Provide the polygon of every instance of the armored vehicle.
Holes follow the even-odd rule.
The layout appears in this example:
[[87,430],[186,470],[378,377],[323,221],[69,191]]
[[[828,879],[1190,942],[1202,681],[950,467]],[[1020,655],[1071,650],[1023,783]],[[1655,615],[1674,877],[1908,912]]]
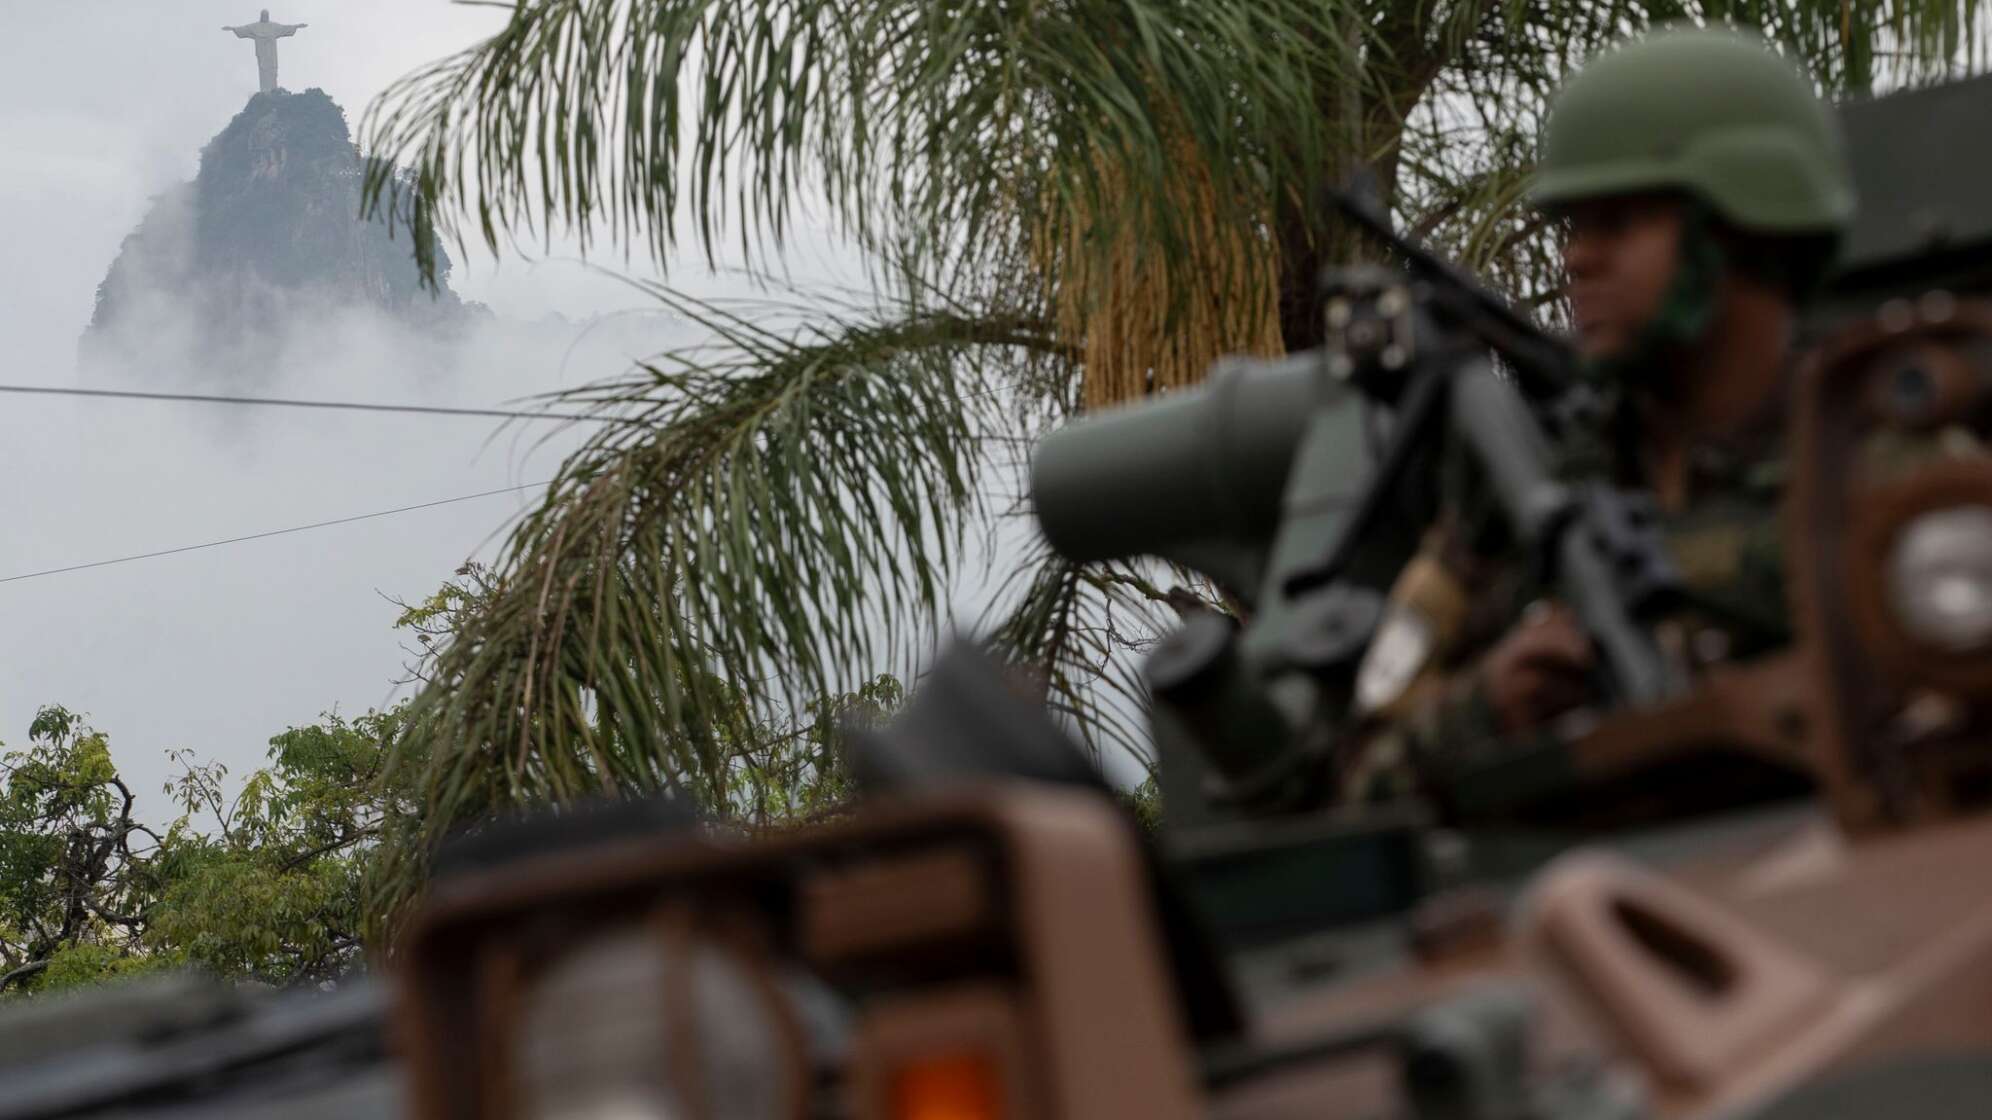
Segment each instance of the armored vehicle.
[[[1971,136],[1992,110],[1992,81],[1970,81],[1846,107],[1865,208],[1793,389],[1784,557],[1798,640],[1756,660],[1691,667],[1652,625],[1668,574],[1638,496],[1569,484],[1545,468],[1545,450],[1570,418],[1561,348],[1439,262],[1399,244],[1396,268],[1336,273],[1323,293],[1331,343],[1275,363],[1226,362],[1203,388],[1092,418],[1044,443],[1033,485],[1046,536],[1075,560],[1157,556],[1205,573],[1242,606],[1237,617],[1192,616],[1149,663],[1167,818],[1155,837],[1135,825],[1050,718],[971,651],[944,657],[899,722],[852,745],[870,799],[838,823],[746,842],[664,806],[558,818],[488,835],[440,873],[384,987],[278,998],[152,990],[28,1008],[0,1027],[0,1117],[334,1115],[621,1118],[1419,1117],[1428,1120],[1991,1117],[1992,1110],[1992,506],[1992,221]],[[1467,745],[1418,802],[1349,808],[1326,773],[1381,621],[1381,595],[1412,548],[1440,437],[1466,450],[1600,650],[1601,704],[1524,741]],[[1353,201],[1349,220],[1383,224]]]

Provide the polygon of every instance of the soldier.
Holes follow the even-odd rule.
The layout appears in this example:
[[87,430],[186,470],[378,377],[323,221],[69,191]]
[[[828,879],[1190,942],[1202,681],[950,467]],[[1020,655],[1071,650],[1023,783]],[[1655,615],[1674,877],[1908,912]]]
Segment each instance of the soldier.
[[[1667,544],[1689,588],[1693,617],[1681,652],[1692,661],[1716,661],[1773,648],[1787,641],[1776,516],[1783,404],[1803,305],[1817,286],[1853,213],[1854,199],[1836,119],[1800,74],[1754,39],[1732,31],[1668,29],[1601,57],[1570,82],[1551,107],[1532,198],[1560,227],[1577,350],[1606,405],[1603,420],[1569,450],[1570,470],[1651,490],[1665,514]],[[1588,643],[1569,611],[1533,597],[1528,574],[1476,503],[1466,478],[1392,592],[1390,609],[1357,682],[1357,708],[1384,729],[1350,759],[1344,788],[1364,799],[1386,795],[1406,774],[1407,753],[1536,727],[1583,702],[1594,659]]]

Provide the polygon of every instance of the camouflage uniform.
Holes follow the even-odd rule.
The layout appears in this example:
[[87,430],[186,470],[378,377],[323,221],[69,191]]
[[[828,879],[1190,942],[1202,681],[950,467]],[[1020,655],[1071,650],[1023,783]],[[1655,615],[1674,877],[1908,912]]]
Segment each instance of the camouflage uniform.
[[[1372,727],[1360,750],[1345,759],[1342,787],[1346,800],[1382,801],[1411,791],[1420,758],[1453,745],[1494,739],[1500,730],[1475,673],[1479,658],[1550,591],[1488,518],[1466,512],[1482,503],[1466,497],[1451,503],[1391,593],[1392,609],[1411,608],[1429,622],[1431,639],[1422,671],[1395,698],[1364,716]],[[1774,651],[1789,643],[1791,633],[1784,595],[1782,522],[1783,462],[1777,433],[1767,433],[1744,450],[1706,446],[1694,449],[1688,505],[1676,513],[1662,513],[1662,537],[1686,591],[1681,610],[1664,622],[1685,661],[1697,668]],[[1579,477],[1585,470],[1573,464],[1570,473]]]
[[[1727,31],[1665,31],[1600,59],[1568,85],[1551,111],[1533,197],[1549,209],[1590,199],[1665,192],[1682,200],[1685,221],[1672,289],[1628,357],[1594,371],[1605,396],[1631,400],[1628,388],[1669,372],[1660,364],[1708,330],[1723,268],[1763,265],[1729,258],[1714,232],[1717,226],[1790,251],[1777,255],[1795,301],[1815,283],[1854,207],[1837,123],[1804,78],[1754,40]],[[1496,723],[1475,671],[1481,656],[1548,592],[1479,498],[1473,476],[1454,470],[1445,485],[1447,507],[1395,587],[1371,658],[1395,663],[1385,686],[1367,690],[1359,675],[1356,709],[1368,732],[1341,762],[1344,797],[1367,801],[1392,796],[1414,784],[1419,756],[1495,736]],[[1766,417],[1754,435],[1731,447],[1691,447],[1689,492],[1681,509],[1663,516],[1663,537],[1688,591],[1684,610],[1662,628],[1679,656],[1691,665],[1747,658],[1789,642],[1781,558],[1782,431],[1779,417]],[[1564,432],[1565,476],[1640,485],[1642,469],[1626,451],[1637,429],[1627,405],[1607,409],[1612,422]]]

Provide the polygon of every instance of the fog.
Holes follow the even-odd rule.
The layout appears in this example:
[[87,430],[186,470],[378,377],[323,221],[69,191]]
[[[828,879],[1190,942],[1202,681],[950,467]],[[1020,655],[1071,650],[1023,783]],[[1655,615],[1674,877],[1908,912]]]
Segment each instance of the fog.
[[[133,785],[162,813],[167,749],[188,748],[241,774],[262,761],[270,736],[334,709],[351,715],[393,701],[407,656],[390,599],[426,596],[470,557],[490,557],[505,524],[534,494],[529,490],[307,532],[0,584],[0,742],[18,749],[36,708],[55,702],[89,714]],[[577,438],[536,425],[499,430],[492,420],[0,395],[0,579],[544,481]],[[219,28],[255,20],[258,4],[144,0],[0,1],[0,383],[78,385],[76,347],[108,265],[155,195],[194,176],[200,151],[257,90],[252,46]],[[451,344],[358,310],[291,325],[266,376],[223,383],[160,348],[123,379],[130,388],[485,407],[622,372],[632,358],[695,340],[687,326],[653,314],[605,315],[645,308],[631,289],[576,262],[573,246],[557,244],[525,256],[459,258],[452,287],[496,312],[493,321]],[[421,0],[297,0],[271,8],[274,20],[311,25],[279,46],[285,88],[324,87],[356,128],[366,105],[397,76],[473,42],[503,19],[501,11]],[[825,237],[806,232],[797,270],[805,276],[851,264]],[[677,286],[701,295],[741,291],[739,276],[706,274],[702,265],[670,273]]]

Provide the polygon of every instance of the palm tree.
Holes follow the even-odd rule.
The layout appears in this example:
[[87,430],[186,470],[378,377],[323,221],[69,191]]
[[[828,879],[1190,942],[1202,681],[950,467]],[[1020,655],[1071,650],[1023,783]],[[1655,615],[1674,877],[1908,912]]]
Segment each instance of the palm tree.
[[[1607,41],[1659,19],[1727,18],[1756,25],[1836,92],[1940,72],[1972,37],[1977,0],[1686,0],[952,0],[543,0],[521,3],[491,39],[404,79],[369,112],[370,196],[429,231],[494,249],[559,228],[671,262],[685,248],[716,260],[732,227],[751,268],[772,276],[797,214],[815,204],[875,261],[877,297],[769,310],[697,302],[657,285],[651,295],[709,328],[713,342],[648,362],[619,381],[569,394],[607,419],[512,533],[490,600],[439,653],[409,722],[429,763],[431,831],[514,802],[657,789],[728,764],[713,728],[741,728],[763,707],[838,691],[927,642],[970,533],[1003,509],[989,492],[1023,438],[1078,411],[1195,382],[1219,353],[1291,351],[1319,340],[1309,292],[1320,265],[1361,251],[1310,204],[1312,185],[1370,167],[1397,219],[1536,306],[1555,300],[1552,248],[1517,202],[1545,101],[1568,67]],[[1118,733],[1101,667],[1120,616],[1162,597],[1132,569],[1078,570],[1038,552],[990,626],[1096,745]]]

